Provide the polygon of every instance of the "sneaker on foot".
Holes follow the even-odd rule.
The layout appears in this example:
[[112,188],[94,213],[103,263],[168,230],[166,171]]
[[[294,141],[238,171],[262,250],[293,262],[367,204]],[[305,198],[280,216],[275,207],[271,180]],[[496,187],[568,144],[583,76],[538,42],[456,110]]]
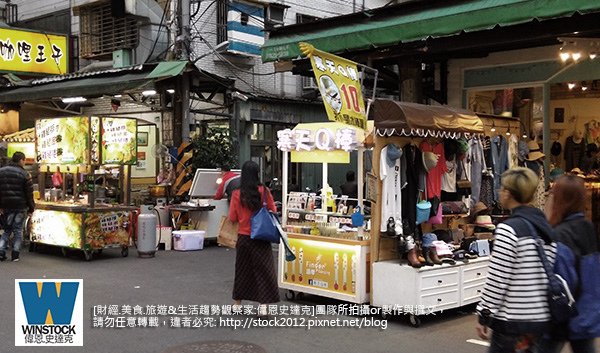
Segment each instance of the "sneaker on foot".
[[15,258],[15,259],[10,260],[13,262],[18,262],[19,260],[19,258]]

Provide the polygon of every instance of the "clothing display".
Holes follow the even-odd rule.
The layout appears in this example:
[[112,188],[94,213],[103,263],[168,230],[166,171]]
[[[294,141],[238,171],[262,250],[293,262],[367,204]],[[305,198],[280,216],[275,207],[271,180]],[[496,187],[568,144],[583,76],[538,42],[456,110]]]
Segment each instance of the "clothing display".
[[483,175],[482,178],[481,185],[480,196],[479,200],[484,203],[487,207],[491,209],[495,205],[494,190],[494,178],[489,175]]
[[431,199],[435,197],[441,198],[441,187],[443,174],[447,172],[447,166],[445,157],[444,152],[444,147],[442,143],[438,143],[433,145],[428,141],[426,140],[422,142],[421,147],[422,152],[432,152],[438,156],[438,161],[437,165],[428,172],[426,180],[426,187],[427,199]]
[[480,200],[481,184],[483,174],[487,169],[482,140],[474,138],[469,141],[469,151],[465,163],[465,168],[472,186],[471,198],[474,205]]
[[498,191],[500,188],[500,182],[502,173],[508,169],[508,148],[506,139],[502,136],[499,135],[492,138],[491,142],[492,158],[494,178],[494,199],[497,200],[498,198]]
[[451,160],[446,160],[446,173],[443,174],[442,179],[442,191],[450,193],[456,193],[457,167],[457,163],[455,159]]
[[519,140],[517,136],[513,134],[509,137],[508,142],[508,167],[509,169],[514,168],[519,166],[518,150],[519,146]]
[[414,234],[416,226],[416,205],[418,201],[419,192],[425,191],[425,172],[422,160],[422,154],[419,148],[415,145],[411,144],[407,144],[403,149],[403,157],[405,158],[407,167],[406,170],[406,178],[407,184],[402,190],[402,219],[408,234]]
[[573,136],[569,136],[566,140],[564,148],[564,158],[566,163],[565,168],[567,172],[571,171],[573,168],[577,168],[581,166],[581,161],[585,153],[585,147],[586,147],[584,139],[581,139],[579,143],[576,143],[573,138]]
[[[381,150],[380,159],[380,168],[379,175],[382,182],[382,192],[381,219],[387,220],[392,217],[395,221],[400,221],[402,217],[402,189],[406,184],[406,159],[401,149],[397,145],[389,144]],[[386,222],[381,222],[380,231],[387,232],[387,226]]]

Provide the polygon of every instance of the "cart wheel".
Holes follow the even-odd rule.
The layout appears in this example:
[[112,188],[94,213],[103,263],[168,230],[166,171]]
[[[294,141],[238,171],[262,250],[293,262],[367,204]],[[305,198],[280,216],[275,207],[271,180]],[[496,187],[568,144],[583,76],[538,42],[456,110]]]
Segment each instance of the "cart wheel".
[[127,257],[128,255],[128,249],[127,247],[123,247],[121,250],[121,253],[122,257]]
[[382,310],[380,315],[383,320],[390,320],[392,316],[388,312],[384,312]]
[[301,292],[297,292],[299,293],[296,293],[296,299],[303,299],[305,297],[305,293]]
[[99,249],[95,251],[97,252],[95,253],[99,254],[102,254],[103,250],[104,249]]
[[285,298],[288,300],[292,301],[295,300],[296,296],[296,293],[294,291],[290,290],[288,290],[285,294]]
[[87,261],[91,261],[92,259],[93,253],[91,251],[83,250],[85,260]]
[[61,247],[61,252],[63,257],[66,257],[67,255],[67,249],[63,247]]
[[420,326],[421,322],[420,318],[417,316],[413,314],[410,314],[409,319],[411,326],[416,328]]

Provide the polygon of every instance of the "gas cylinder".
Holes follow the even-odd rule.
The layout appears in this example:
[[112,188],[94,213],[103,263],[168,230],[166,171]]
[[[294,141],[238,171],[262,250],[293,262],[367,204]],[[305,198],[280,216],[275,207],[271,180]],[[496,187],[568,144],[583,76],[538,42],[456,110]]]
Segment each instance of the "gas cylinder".
[[142,205],[140,208],[140,215],[138,216],[137,227],[137,245],[138,255],[141,257],[154,257],[156,250],[156,237],[157,217],[154,211],[154,205]]

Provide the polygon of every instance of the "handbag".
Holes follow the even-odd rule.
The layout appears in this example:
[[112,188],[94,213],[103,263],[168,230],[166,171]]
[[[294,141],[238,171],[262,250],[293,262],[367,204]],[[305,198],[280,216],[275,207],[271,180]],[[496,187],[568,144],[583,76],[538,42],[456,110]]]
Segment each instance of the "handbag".
[[427,222],[430,216],[431,203],[428,201],[423,200],[416,205],[417,210],[416,217],[416,224],[418,225],[422,223]]
[[456,182],[456,185],[459,190],[463,190],[468,189],[470,195],[471,188],[472,186],[471,182],[468,177],[464,163],[464,160],[461,161],[463,167],[462,169],[465,179],[461,179]]
[[260,240],[269,242],[279,244],[280,240],[280,234],[277,226],[278,222],[275,215],[267,209],[266,187],[263,187],[263,193],[262,197],[263,205],[260,210],[253,215],[251,219],[251,239],[256,240]]

